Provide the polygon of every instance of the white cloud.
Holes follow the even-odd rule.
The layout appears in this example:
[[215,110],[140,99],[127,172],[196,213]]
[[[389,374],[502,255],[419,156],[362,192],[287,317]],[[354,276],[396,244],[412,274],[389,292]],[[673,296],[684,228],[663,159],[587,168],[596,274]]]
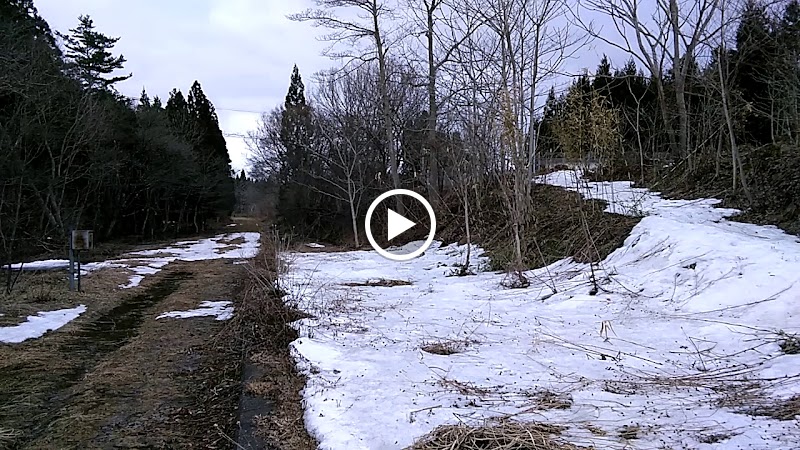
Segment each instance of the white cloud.
[[[282,101],[288,87],[292,66],[296,63],[307,80],[315,72],[331,65],[330,61],[319,54],[325,46],[314,38],[319,33],[308,24],[292,22],[285,15],[310,7],[310,0],[169,0],[143,0],[136,2],[113,0],[36,0],[36,7],[53,29],[65,32],[74,27],[80,14],[90,14],[100,32],[121,37],[114,50],[127,58],[126,72],[133,72],[133,78],[119,84],[118,89],[127,96],[138,97],[144,86],[151,96],[157,95],[165,99],[171,89],[176,88],[186,92],[194,80],[198,80],[217,110],[221,127],[226,134],[240,134],[254,128],[260,112],[270,110]],[[246,161],[247,149],[242,139],[227,137],[228,146],[234,168],[239,171]],[[250,114],[231,110],[253,111]]]

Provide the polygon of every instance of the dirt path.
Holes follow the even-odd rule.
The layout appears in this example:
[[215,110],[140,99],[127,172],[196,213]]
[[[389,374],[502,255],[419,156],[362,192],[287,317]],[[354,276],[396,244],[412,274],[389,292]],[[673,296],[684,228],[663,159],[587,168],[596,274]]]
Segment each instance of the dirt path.
[[[247,275],[243,265],[236,265],[229,259],[191,262],[174,262],[155,275],[147,277],[140,287],[129,290],[109,289],[114,285],[104,278],[116,278],[114,273],[98,273],[86,278],[86,292],[76,299],[89,307],[86,313],[66,326],[41,338],[14,345],[0,345],[0,448],[231,448],[236,431],[236,414],[240,385],[240,353],[227,322],[210,317],[155,319],[163,312],[196,308],[204,300],[236,300]],[[61,297],[52,295],[54,303],[66,302]]]

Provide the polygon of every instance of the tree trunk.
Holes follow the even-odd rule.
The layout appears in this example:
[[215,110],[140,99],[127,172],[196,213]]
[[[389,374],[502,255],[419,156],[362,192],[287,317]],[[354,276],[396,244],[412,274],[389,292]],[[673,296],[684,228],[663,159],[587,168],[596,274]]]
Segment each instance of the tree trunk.
[[353,184],[352,180],[348,180],[348,196],[351,219],[352,227],[356,249],[360,248],[359,234],[358,233],[357,219],[355,207],[355,198]]
[[[392,180],[394,189],[400,189],[400,184],[397,148],[395,144],[393,126],[391,106],[388,93],[388,77],[386,63],[386,54],[384,48],[384,44],[380,33],[380,29],[378,17],[377,5],[373,4],[374,9],[372,14],[374,29],[374,37],[379,68],[379,91],[381,96],[382,112],[382,119],[384,130],[384,142],[390,162],[390,173]],[[401,195],[395,196],[397,212],[402,215],[405,213]]]
[[[749,203],[752,205],[753,201],[745,175],[742,168],[738,147],[734,132],[733,124],[728,105],[728,94],[726,86],[724,82],[724,76],[722,68],[721,56],[718,59],[718,72],[720,79],[720,88],[722,99],[722,106],[728,132],[732,158],[733,168],[732,178],[733,180],[733,189],[736,190],[736,183],[737,167],[741,185]],[[721,48],[723,53],[725,47],[723,43]]]
[[468,198],[469,190],[469,186],[464,186],[464,219],[465,225],[466,243],[467,247],[466,252],[466,256],[464,265],[464,269],[466,272],[469,268],[470,261],[471,243],[470,222],[469,215],[469,203]]
[[434,18],[435,4],[432,3],[427,9],[427,28],[426,32],[427,36],[428,78],[427,89],[429,114],[427,120],[427,126],[428,168],[427,180],[428,194],[428,200],[433,203],[435,207],[439,202],[439,151],[436,141],[438,118],[438,108],[436,92],[437,69],[434,52]]

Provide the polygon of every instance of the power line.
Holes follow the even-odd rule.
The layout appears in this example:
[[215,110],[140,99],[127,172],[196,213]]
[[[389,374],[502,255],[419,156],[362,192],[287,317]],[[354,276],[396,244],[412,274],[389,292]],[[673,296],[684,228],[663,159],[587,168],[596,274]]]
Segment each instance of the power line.
[[[214,106],[215,111],[222,111],[235,112],[244,113],[257,114],[261,115],[266,111],[257,111],[241,109],[227,108],[223,108]],[[124,95],[121,96],[127,99],[138,102],[140,98]]]

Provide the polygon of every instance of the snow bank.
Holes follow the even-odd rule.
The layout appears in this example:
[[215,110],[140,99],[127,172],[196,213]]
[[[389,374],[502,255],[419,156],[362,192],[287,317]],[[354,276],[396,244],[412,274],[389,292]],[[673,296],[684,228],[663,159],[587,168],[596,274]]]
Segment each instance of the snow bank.
[[74,308],[58,310],[46,312],[40,312],[35,316],[28,316],[26,322],[14,326],[0,327],[0,342],[7,343],[19,343],[29,339],[34,339],[43,336],[47,331],[56,330],[62,327],[79,316],[86,311],[86,305],[80,305]]
[[[529,289],[502,289],[503,274],[485,273],[467,277],[449,276],[463,260],[465,247],[433,245],[423,257],[407,262],[389,262],[373,252],[292,253],[292,270],[286,279],[292,300],[313,316],[294,323],[302,336],[291,345],[298,367],[309,378],[304,394],[308,429],[319,439],[321,449],[395,449],[404,447],[441,424],[461,422],[476,424],[489,417],[513,414],[515,418],[568,425],[566,435],[573,443],[601,448],[735,448],[800,449],[799,423],[746,414],[745,410],[800,394],[800,355],[784,355],[779,348],[779,332],[799,333],[800,242],[775,228],[725,221],[735,210],[713,208],[718,200],[670,201],[627,183],[570,183],[571,172],[557,172],[539,180],[579,191],[588,197],[608,200],[608,211],[644,216],[621,247],[594,268],[601,290],[591,296],[591,267],[566,259],[525,274],[532,280]],[[390,287],[344,286],[377,278],[408,280],[413,284]],[[432,343],[451,347],[456,352],[447,356],[422,350]],[[554,397],[569,408],[553,409],[540,399]],[[620,432],[637,426],[637,439],[626,440]]]
[[234,309],[230,301],[205,301],[201,303],[199,308],[186,311],[174,311],[161,314],[155,319],[170,318],[189,318],[196,317],[215,316],[217,320],[227,320],[232,318]]

